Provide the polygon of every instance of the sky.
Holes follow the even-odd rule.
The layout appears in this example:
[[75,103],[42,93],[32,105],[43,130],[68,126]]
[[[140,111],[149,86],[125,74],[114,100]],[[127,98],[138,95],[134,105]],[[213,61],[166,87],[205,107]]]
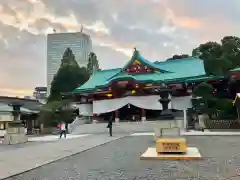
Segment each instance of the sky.
[[192,49],[196,47],[201,43],[209,41],[218,41],[226,35],[240,36],[240,0],[140,0],[0,0],[0,59],[1,63],[0,70],[0,95],[18,96],[31,95],[35,86],[46,86],[46,33],[52,33],[54,28],[58,32],[78,32],[83,24],[85,33],[91,36],[93,43],[93,51],[97,54],[100,65],[102,69],[121,67],[129,60],[135,46],[145,58],[154,61],[162,61],[170,57],[175,54],[191,54]]

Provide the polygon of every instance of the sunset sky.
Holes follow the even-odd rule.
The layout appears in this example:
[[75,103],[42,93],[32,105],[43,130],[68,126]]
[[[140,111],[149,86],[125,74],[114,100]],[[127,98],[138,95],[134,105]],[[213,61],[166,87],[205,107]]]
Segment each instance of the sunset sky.
[[52,32],[53,28],[60,32],[75,32],[80,30],[81,24],[85,27],[84,32],[90,35],[93,41],[93,50],[97,54],[101,68],[105,69],[123,66],[130,58],[134,46],[148,59],[154,61],[161,61],[175,54],[188,53],[190,54],[193,48],[206,41],[219,41],[223,36],[228,35],[240,36],[240,0],[134,0],[0,0],[0,59],[2,62],[0,68],[0,95],[14,95],[18,96],[31,95],[34,87],[46,85],[46,34]]

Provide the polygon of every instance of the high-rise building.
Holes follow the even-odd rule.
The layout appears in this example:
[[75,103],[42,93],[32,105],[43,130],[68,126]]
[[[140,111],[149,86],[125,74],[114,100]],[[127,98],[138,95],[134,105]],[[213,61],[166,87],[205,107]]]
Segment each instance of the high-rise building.
[[47,87],[37,87],[34,89],[33,96],[34,98],[40,101],[46,101],[47,97]]
[[57,72],[60,66],[62,57],[64,52],[67,48],[70,48],[73,52],[75,56],[75,58],[78,63],[80,67],[83,66],[87,67],[88,58],[89,54],[92,50],[92,42],[90,36],[84,33],[80,32],[77,32],[73,33],[58,33],[48,34],[47,37],[47,91],[49,96],[52,81],[54,76]]

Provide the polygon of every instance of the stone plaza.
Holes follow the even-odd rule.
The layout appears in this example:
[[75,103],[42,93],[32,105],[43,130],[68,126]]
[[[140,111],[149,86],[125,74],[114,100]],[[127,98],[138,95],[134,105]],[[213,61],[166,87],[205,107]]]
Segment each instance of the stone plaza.
[[[212,179],[216,180],[239,179],[240,159],[239,153],[240,145],[240,141],[239,136],[185,136],[189,146],[197,147],[205,159],[197,161],[144,161],[140,160],[140,156],[148,147],[155,146],[155,142],[153,136],[149,133],[135,133],[134,128],[144,126],[141,132],[150,132],[151,125],[147,123],[143,124],[131,124],[132,129],[123,129],[125,124],[116,125],[115,130],[117,131],[112,138],[108,136],[107,131],[94,133],[93,128],[91,132],[91,126],[88,126],[90,134],[86,136],[82,136],[75,138],[64,140],[44,142],[30,142],[22,147],[4,150],[0,145],[0,157],[1,161],[0,166],[0,177],[3,178],[32,168],[32,170],[4,179],[11,180],[24,180],[28,179],[64,180],[70,179],[91,180],[134,180],[148,179],[153,180],[192,180],[196,179],[199,180]],[[105,124],[96,124],[92,126],[99,126],[104,127]],[[82,127],[76,131],[87,128]],[[47,164],[42,166],[40,164]]]

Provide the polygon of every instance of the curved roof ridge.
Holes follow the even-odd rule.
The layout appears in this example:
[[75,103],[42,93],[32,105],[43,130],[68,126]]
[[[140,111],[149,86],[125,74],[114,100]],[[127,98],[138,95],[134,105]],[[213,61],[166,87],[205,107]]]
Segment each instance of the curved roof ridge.
[[155,64],[166,63],[176,63],[182,61],[186,61],[195,59],[193,60],[201,60],[201,61],[203,60],[196,56],[190,56],[186,58],[184,58],[171,60],[159,61],[152,62]]

